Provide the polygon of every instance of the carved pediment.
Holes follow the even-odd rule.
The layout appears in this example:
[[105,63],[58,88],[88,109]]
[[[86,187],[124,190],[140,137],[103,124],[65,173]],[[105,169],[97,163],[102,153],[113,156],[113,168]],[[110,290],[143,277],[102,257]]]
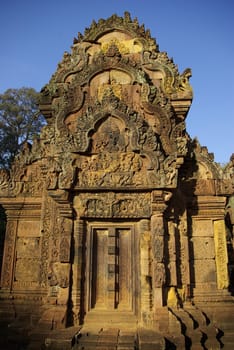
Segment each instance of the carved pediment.
[[[66,52],[56,71],[49,82],[41,91],[40,108],[48,123],[42,130],[40,138],[36,139],[30,150],[21,154],[18,159],[17,168],[21,175],[20,179],[14,173],[11,188],[19,188],[11,193],[26,193],[35,187],[34,180],[30,177],[33,172],[40,174],[41,181],[36,185],[34,192],[40,194],[41,187],[51,190],[75,188],[147,188],[167,187],[172,188],[176,187],[178,170],[187,152],[187,137],[184,120],[192,100],[192,91],[188,81],[192,71],[186,70],[181,76],[176,66],[166,53],[160,51],[155,41],[144,27],[139,25],[137,20],[133,20],[126,12],[123,18],[115,15],[106,20],[101,20],[97,23],[92,23],[91,27],[75,40],[70,53]],[[94,165],[97,160],[98,166]]]

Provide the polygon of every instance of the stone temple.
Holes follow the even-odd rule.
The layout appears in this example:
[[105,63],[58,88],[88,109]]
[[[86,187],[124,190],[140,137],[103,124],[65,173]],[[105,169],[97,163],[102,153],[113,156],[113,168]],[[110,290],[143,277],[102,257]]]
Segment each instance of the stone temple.
[[39,107],[48,122],[32,145],[26,144],[14,161],[10,173],[1,169],[0,180],[1,225],[5,240],[3,244],[0,301],[0,349],[112,350],[233,349],[234,339],[234,296],[233,289],[234,271],[233,236],[234,214],[234,155],[224,168],[214,162],[213,155],[196,140],[192,140],[186,131],[185,120],[192,102],[193,94],[189,81],[191,70],[187,69],[181,74],[166,52],[162,52],[148,30],[126,12],[122,18],[116,15],[94,23],[75,39],[70,53],[66,52],[48,84],[41,90]]

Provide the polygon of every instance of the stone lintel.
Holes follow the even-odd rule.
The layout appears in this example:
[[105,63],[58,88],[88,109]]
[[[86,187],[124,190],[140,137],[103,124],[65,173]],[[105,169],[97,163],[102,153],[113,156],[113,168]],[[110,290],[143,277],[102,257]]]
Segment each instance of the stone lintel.
[[1,204],[4,209],[5,209],[8,219],[26,219],[24,218],[36,219],[40,218],[41,212],[41,198],[25,198],[19,197],[21,198],[13,198],[1,199]]

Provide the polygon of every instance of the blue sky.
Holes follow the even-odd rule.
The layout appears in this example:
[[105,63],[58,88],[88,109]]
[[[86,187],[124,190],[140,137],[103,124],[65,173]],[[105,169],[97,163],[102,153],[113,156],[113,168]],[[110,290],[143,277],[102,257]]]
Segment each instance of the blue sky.
[[187,119],[187,129],[191,137],[197,137],[201,144],[208,147],[209,152],[214,152],[216,162],[227,163],[234,150],[234,46],[234,0],[98,0],[6,0],[1,0],[0,11],[0,94],[9,88],[32,87],[39,91],[47,83],[54,72],[65,51],[69,51],[74,38],[78,32],[83,33],[85,28],[90,26],[93,19],[107,18],[115,13],[121,16],[128,10],[133,18],[137,17],[140,24],[145,24],[146,29],[150,29],[152,37],[156,38],[160,50],[168,52],[169,57],[173,57],[181,73],[185,68],[191,67],[193,75],[190,81],[194,91],[194,100]]

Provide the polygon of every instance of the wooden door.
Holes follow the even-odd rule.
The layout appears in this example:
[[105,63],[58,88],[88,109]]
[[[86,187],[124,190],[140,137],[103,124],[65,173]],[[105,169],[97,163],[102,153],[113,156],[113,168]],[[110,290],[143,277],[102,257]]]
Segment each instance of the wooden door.
[[100,224],[90,226],[90,255],[88,267],[89,269],[89,287],[89,309],[102,310],[133,311],[135,286],[135,281],[134,262],[133,260],[135,247],[133,226],[127,225]]

